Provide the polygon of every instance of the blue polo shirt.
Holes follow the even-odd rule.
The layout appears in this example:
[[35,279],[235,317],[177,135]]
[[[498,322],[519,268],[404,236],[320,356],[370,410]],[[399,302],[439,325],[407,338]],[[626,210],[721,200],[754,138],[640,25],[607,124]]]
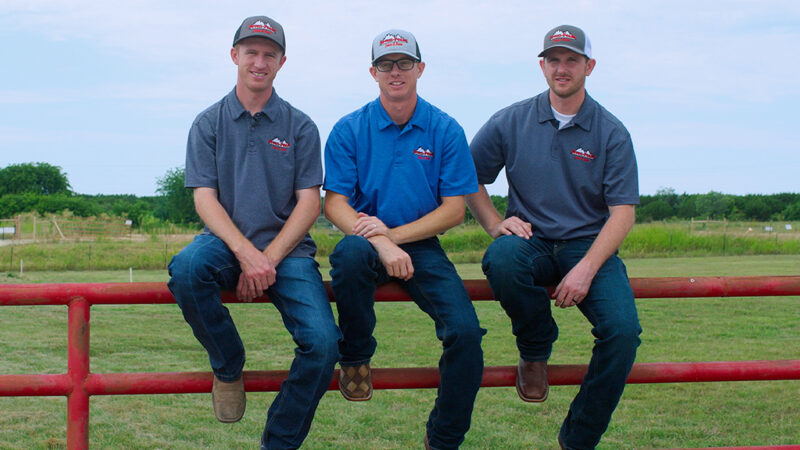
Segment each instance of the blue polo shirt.
[[[243,235],[262,251],[277,236],[297,203],[295,191],[321,185],[323,178],[321,162],[320,138],[317,127],[309,117],[279,97],[275,90],[262,111],[252,115],[239,102],[234,89],[222,99],[198,115],[191,127],[187,146],[185,186],[189,188],[206,187],[217,189],[219,202]],[[307,233],[304,238],[288,256],[313,256],[317,250],[313,241]],[[205,233],[212,233],[206,226]]]
[[565,240],[597,235],[609,217],[609,206],[639,203],[637,165],[630,135],[622,123],[588,95],[576,116],[562,129],[552,113],[548,90],[534,97],[517,103],[495,113],[473,138],[470,146],[480,184],[493,183],[501,169],[505,167],[509,186],[507,216],[517,216],[532,224],[534,235],[544,239]]
[[337,122],[330,134],[325,147],[325,189],[349,197],[349,203],[356,211],[380,218],[388,227],[396,227],[415,221],[437,208],[441,203],[441,197],[456,196],[477,192],[476,175],[463,129],[454,119],[419,97],[412,118],[402,129],[392,121],[378,99],[345,116]]

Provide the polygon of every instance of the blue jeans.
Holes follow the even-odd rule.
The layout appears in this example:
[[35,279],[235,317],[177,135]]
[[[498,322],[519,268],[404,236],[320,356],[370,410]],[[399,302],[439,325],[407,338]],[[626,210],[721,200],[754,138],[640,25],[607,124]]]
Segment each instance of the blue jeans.
[[[595,344],[588,371],[561,427],[560,434],[565,446],[571,449],[595,448],[605,431],[622,394],[640,342],[641,328],[625,266],[620,258],[613,254],[595,275],[587,297],[577,306],[592,325]],[[555,241],[536,238],[525,239],[511,235],[498,238],[489,246],[483,260],[483,268],[495,296],[510,317],[521,358],[527,361],[546,361],[550,358],[553,342],[558,338],[558,328],[551,314],[551,302],[546,287],[555,285],[583,258],[595,239],[587,238],[564,241]]]
[[[479,321],[464,285],[436,238],[431,238],[399,246],[411,257],[414,270],[414,276],[407,282],[397,279],[417,305],[434,320],[437,338],[442,342],[443,352],[439,362],[440,381],[438,395],[426,426],[430,445],[436,448],[457,448],[463,441],[470,424],[474,401],[482,379],[483,356],[480,344],[485,330],[480,328]],[[332,281],[331,285],[336,301],[343,338],[340,344],[341,366],[353,366],[369,362],[377,346],[373,333],[376,322],[374,310],[374,294],[377,286],[390,280],[377,252],[367,239],[360,236],[346,236],[338,244],[330,257]]]
[[[331,383],[334,367],[338,357],[338,341],[341,335],[335,324],[329,300],[314,258],[288,257],[277,266],[276,282],[268,289],[267,294],[280,313],[284,323],[297,346],[290,370],[268,412],[262,439],[262,448],[275,449],[298,448],[308,434],[315,411],[321,398]],[[169,271],[171,278],[168,285],[196,337],[207,351],[214,374],[222,381],[234,381],[241,376],[245,360],[244,347],[228,310],[221,302],[220,290],[235,290],[241,270],[238,261],[223,241],[212,235],[200,235],[169,262]]]

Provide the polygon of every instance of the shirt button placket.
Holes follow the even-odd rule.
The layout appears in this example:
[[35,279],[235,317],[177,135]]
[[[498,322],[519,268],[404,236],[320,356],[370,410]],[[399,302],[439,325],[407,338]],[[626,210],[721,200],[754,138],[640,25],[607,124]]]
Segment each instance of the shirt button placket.
[[404,138],[403,140],[402,131],[395,140],[393,150],[393,160],[392,162],[393,166],[398,166],[402,164],[402,159],[403,155],[402,154],[404,145],[403,144]]
[[550,152],[551,158],[555,160],[559,159],[559,153],[558,149],[560,148],[560,138],[561,134],[560,130],[556,129],[553,135],[551,142],[551,148]]
[[254,138],[255,130],[258,124],[259,113],[258,113],[250,119],[250,125],[249,140],[249,144],[250,148],[255,146],[255,142]]

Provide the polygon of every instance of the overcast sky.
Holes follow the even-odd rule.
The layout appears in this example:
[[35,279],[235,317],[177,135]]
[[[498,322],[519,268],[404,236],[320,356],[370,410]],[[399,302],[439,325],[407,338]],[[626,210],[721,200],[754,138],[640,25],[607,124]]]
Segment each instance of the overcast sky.
[[[427,67],[418,85],[420,95],[460,121],[469,141],[494,111],[547,89],[536,58],[546,31],[559,24],[579,25],[590,37],[597,66],[587,81],[588,92],[623,122],[632,135],[638,161],[641,194],[654,194],[661,187],[672,187],[679,193],[706,193],[712,190],[730,194],[800,192],[800,150],[797,144],[800,90],[800,1],[643,1],[639,0],[554,2],[514,1],[412,1],[397,2],[351,1],[254,2],[184,1],[0,1],[0,167],[22,162],[46,162],[64,169],[76,193],[154,195],[158,179],[171,168],[184,165],[187,131],[196,114],[228,93],[235,83],[236,68],[228,56],[234,31],[246,16],[265,14],[283,24],[287,37],[287,61],[274,84],[282,97],[311,116],[318,126],[324,142],[337,119],[377,97],[377,86],[368,73],[371,40],[388,28],[403,28],[415,34]],[[505,180],[488,187],[491,193],[506,195]]]

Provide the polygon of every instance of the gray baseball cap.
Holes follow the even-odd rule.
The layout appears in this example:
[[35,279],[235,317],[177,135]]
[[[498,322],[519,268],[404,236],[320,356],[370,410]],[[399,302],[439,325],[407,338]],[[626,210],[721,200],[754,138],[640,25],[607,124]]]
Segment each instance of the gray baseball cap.
[[251,37],[260,37],[270,39],[280,46],[285,53],[286,48],[285,43],[285,37],[283,27],[277,21],[265,16],[253,16],[245,19],[235,33],[233,41],[233,46],[245,39]]
[[372,64],[383,56],[388,54],[399,53],[405,54],[410,56],[416,60],[421,62],[421,57],[418,44],[413,34],[407,31],[396,29],[391,29],[381,33],[373,40],[372,49]]
[[560,47],[568,49],[585,56],[591,59],[591,44],[589,39],[581,29],[577,27],[569,25],[562,25],[552,29],[545,35],[544,40],[543,50],[537,57],[544,57],[548,50],[555,47]]

